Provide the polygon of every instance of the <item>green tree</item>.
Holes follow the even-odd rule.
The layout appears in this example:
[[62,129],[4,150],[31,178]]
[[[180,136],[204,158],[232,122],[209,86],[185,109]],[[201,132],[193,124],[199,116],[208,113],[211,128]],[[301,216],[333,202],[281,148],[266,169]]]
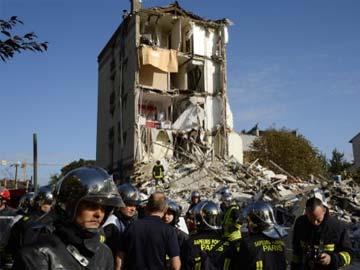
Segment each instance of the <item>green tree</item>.
[[329,170],[330,174],[334,175],[338,175],[347,176],[347,171],[350,167],[351,165],[344,157],[344,153],[339,152],[336,148],[332,151],[332,157],[329,161]]
[[74,161],[68,164],[61,169],[61,173],[58,175],[56,174],[51,176],[51,178],[49,182],[49,184],[55,184],[64,176],[70,171],[76,168],[78,168],[84,166],[95,165],[95,160],[89,160],[79,159],[78,161]]
[[262,163],[265,166],[272,169],[277,170],[271,163],[270,160],[274,162],[291,174],[306,179],[312,174],[316,175],[319,174],[326,175],[326,161],[324,164],[324,156],[303,136],[285,128],[278,130],[274,128],[270,128],[264,132],[259,138],[254,141],[252,146],[253,150],[251,154],[251,158],[254,159],[258,158]]
[[14,27],[19,24],[23,24],[23,22],[16,17],[18,16],[13,16],[8,20],[4,20],[0,19],[0,32],[3,36],[0,36],[0,59],[5,62],[7,60],[13,57],[15,52],[20,53],[23,51],[43,52],[47,50],[48,46],[48,42],[36,42],[37,36],[34,32],[30,32],[23,35],[15,35],[11,33]]

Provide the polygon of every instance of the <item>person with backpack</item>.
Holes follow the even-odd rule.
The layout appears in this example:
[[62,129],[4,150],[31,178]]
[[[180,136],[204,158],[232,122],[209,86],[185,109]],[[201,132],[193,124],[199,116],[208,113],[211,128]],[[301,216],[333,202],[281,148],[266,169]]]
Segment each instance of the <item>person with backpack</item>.
[[201,202],[193,208],[196,229],[196,233],[190,236],[183,246],[181,252],[182,270],[221,270],[226,269],[229,264],[229,260],[226,259],[225,254],[230,245],[228,240],[222,236],[221,223],[222,213],[219,206],[211,201],[207,200]]

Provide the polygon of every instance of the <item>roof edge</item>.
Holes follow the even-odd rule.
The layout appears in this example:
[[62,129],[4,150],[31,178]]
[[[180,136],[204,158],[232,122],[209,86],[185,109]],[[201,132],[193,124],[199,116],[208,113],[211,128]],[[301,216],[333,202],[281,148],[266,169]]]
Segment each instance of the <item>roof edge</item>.
[[359,136],[360,136],[360,132],[358,133],[356,133],[358,134],[354,136],[349,142],[350,143],[352,143],[355,138]]

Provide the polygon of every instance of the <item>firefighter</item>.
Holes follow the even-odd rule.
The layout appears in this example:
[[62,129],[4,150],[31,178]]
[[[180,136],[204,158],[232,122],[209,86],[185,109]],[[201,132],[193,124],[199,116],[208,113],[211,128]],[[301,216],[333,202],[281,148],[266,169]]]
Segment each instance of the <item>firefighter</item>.
[[291,270],[334,270],[347,265],[351,264],[352,249],[348,231],[345,224],[333,217],[329,215],[329,211],[324,205],[320,198],[312,197],[306,201],[305,215],[299,217],[295,222],[293,238],[293,256],[291,266]]
[[15,216],[17,213],[16,209],[12,208],[13,207],[8,206],[8,202],[9,202],[11,198],[9,190],[7,188],[0,186],[0,216]]
[[35,195],[35,192],[28,192],[22,196],[19,201],[18,209],[22,215],[27,215],[31,212],[33,208],[33,204]]
[[32,231],[27,232],[27,230],[45,214],[49,212],[51,208],[53,201],[52,186],[43,186],[35,193],[31,192],[24,195],[21,197],[18,207],[22,214],[21,219],[13,225],[10,235],[8,243],[6,247],[6,251],[8,263],[10,264],[12,263],[12,259],[24,244],[31,244],[25,240],[27,233],[31,236],[27,238],[32,238]]
[[164,185],[164,168],[159,159],[158,161],[157,159],[156,163],[153,168],[152,173],[154,180],[155,178],[155,183],[157,187],[160,183],[159,182],[163,183]]
[[222,214],[221,210],[217,204],[211,201],[206,200],[201,202],[193,209],[196,228],[196,233],[190,236],[183,246],[181,251],[182,269],[187,270],[193,270],[197,269],[208,270],[227,269],[229,261],[225,259],[225,252],[229,246],[229,242],[222,237],[221,226],[221,220]]
[[37,269],[41,270],[70,269],[75,270],[79,269],[98,270],[113,269],[113,258],[110,250],[104,243],[104,237],[101,233],[100,227],[109,214],[112,212],[113,208],[123,206],[123,203],[111,176],[104,170],[95,166],[86,166],[72,170],[63,177],[57,184],[54,194],[55,199],[54,212],[55,217],[52,224],[54,230],[51,235],[40,235],[35,244],[26,246],[20,251],[15,259],[13,269],[18,270],[29,270]]
[[10,231],[13,224],[16,218],[17,213],[16,209],[14,209],[8,206],[8,203],[11,199],[9,190],[7,188],[0,186],[0,268],[4,266],[5,267],[8,260],[9,260],[7,255],[5,251],[5,247],[8,241],[8,239],[10,235]]
[[240,223],[238,218],[240,214],[240,208],[238,204],[233,200],[232,195],[228,193],[224,193],[221,198],[222,202],[221,205],[223,206],[222,209],[224,214],[222,219],[223,233],[224,237],[225,237],[231,242],[235,245],[238,245],[241,238],[241,223]]
[[103,226],[106,238],[106,243],[111,249],[115,258],[117,252],[117,248],[122,235],[127,227],[133,222],[137,219],[137,208],[140,202],[140,195],[138,189],[129,183],[124,183],[118,187],[119,193],[124,203],[124,206],[117,209],[115,209],[114,213],[107,219]]
[[285,247],[284,241],[282,240],[287,234],[285,230],[276,223],[272,207],[268,203],[261,201],[252,203],[244,209],[243,215],[247,223],[248,234],[241,239],[240,244],[239,252],[233,254],[230,269],[255,270],[286,270]]
[[176,202],[169,200],[167,200],[167,204],[168,208],[166,213],[165,214],[163,220],[164,218],[165,223],[169,224],[173,227],[174,227],[176,232],[179,244],[180,249],[181,249],[186,239],[187,240],[188,239],[188,235],[177,227],[175,226],[178,224],[180,216],[181,216],[181,207]]
[[190,201],[190,205],[185,215],[185,219],[189,232],[189,234],[191,234],[195,232],[195,224],[193,210],[196,205],[200,203],[201,199],[201,195],[199,191],[193,191],[191,194]]

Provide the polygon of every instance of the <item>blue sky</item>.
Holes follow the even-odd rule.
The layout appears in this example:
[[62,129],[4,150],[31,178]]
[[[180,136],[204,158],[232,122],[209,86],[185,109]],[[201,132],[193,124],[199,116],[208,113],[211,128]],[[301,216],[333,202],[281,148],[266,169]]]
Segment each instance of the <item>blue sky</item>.
[[[230,29],[230,41],[228,47],[228,94],[234,117],[236,131],[250,128],[257,122],[263,130],[271,126],[296,129],[329,157],[334,148],[344,152],[348,160],[352,160],[352,148],[348,141],[360,131],[360,34],[360,0],[301,0],[297,1],[279,0],[274,1],[262,0],[226,0],[222,1],[204,0],[179,0],[181,6],[207,19],[228,18],[235,23]],[[0,160],[21,161],[32,161],[32,133],[38,133],[38,159],[40,163],[64,164],[80,158],[95,159],[96,145],[97,77],[97,56],[121,21],[122,9],[129,9],[129,0],[94,1],[76,0],[0,0],[0,18],[7,18],[16,14],[26,25],[15,28],[16,33],[35,31],[41,41],[49,41],[49,51],[43,54],[23,53],[4,63],[0,62]],[[51,173],[58,173],[61,166],[39,166],[39,183],[46,184]],[[168,5],[169,1],[143,0],[143,6]],[[14,168],[1,166],[0,177],[14,175]],[[33,174],[30,167],[27,175]]]

